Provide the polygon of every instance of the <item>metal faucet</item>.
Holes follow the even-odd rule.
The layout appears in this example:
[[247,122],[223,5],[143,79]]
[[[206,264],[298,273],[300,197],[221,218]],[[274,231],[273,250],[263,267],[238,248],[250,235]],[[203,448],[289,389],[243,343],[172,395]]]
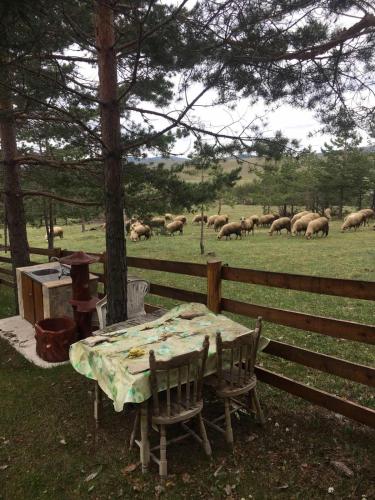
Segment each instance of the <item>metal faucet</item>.
[[56,262],[59,264],[60,268],[58,277],[59,281],[63,276],[70,276],[70,269],[67,269],[61,265],[59,258],[58,258],[54,256],[50,258],[50,262]]

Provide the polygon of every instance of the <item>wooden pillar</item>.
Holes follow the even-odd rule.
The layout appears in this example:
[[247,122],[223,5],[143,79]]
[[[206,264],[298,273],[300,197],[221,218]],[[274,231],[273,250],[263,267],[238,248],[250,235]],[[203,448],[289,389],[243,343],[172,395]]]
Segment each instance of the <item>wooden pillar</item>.
[[207,305],[210,310],[215,313],[219,313],[221,310],[221,274],[222,262],[219,260],[212,260],[207,262]]

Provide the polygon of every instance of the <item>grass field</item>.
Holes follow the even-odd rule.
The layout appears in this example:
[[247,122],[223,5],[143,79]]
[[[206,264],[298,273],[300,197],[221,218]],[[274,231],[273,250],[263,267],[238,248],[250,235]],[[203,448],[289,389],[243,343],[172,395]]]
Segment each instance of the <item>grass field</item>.
[[[74,373],[69,366],[48,370],[37,369],[24,360],[2,341],[0,347],[0,391],[2,399],[0,415],[0,499],[151,498],[158,494],[156,469],[143,478],[138,470],[131,472],[125,467],[137,461],[137,452],[129,453],[125,445],[130,424],[126,415],[114,413],[110,406],[106,407],[104,427],[95,438],[92,417],[92,388],[88,380]],[[195,444],[172,446],[169,453],[171,477],[165,493],[165,498],[329,498],[328,487],[334,487],[335,498],[375,498],[374,478],[375,444],[373,431],[261,384],[260,395],[268,421],[265,429],[261,429],[243,417],[236,424],[237,441],[234,454],[228,453],[221,439],[214,434],[214,460],[209,464]],[[265,228],[241,240],[218,241],[213,230],[207,231],[206,250],[230,265],[266,270],[375,281],[375,232],[368,228],[342,235],[339,221],[332,221],[329,238],[308,240],[284,235],[269,237]],[[223,296],[255,303],[374,324],[375,303],[236,283],[224,283]],[[374,367],[374,347],[265,323],[265,336]],[[369,388],[298,366],[264,354],[259,361],[266,367],[370,407],[375,407],[374,392]],[[207,256],[199,256],[199,228],[188,223],[183,236],[168,237],[158,236],[146,241],[128,244],[128,254],[137,256],[197,262],[206,262]],[[63,240],[55,244],[64,248],[101,252],[104,248],[104,234],[100,230],[81,233],[79,226],[66,226]],[[205,292],[205,280],[198,278],[157,272],[133,271],[155,282]],[[0,316],[12,315],[12,292],[1,287]],[[251,206],[223,207],[233,220],[257,212]],[[42,230],[29,228],[30,246],[46,247]],[[348,479],[330,465],[333,460],[343,461],[354,471],[354,476]],[[151,296],[151,302],[170,307],[176,302]],[[254,320],[237,317],[243,324],[254,325]],[[90,473],[100,471],[92,481],[84,481]]]

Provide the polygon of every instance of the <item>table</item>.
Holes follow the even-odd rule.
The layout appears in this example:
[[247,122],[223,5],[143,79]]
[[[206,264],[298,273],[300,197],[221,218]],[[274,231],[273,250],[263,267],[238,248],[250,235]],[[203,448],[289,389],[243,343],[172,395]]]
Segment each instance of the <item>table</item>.
[[[156,320],[131,327],[125,327],[120,323],[97,331],[93,336],[73,344],[70,349],[70,360],[73,368],[81,374],[91,379],[97,380],[99,386],[113,402],[115,411],[121,411],[125,403],[137,403],[142,405],[141,410],[141,460],[144,471],[147,467],[149,460],[149,449],[147,433],[147,411],[148,401],[151,396],[149,384],[149,351],[153,349],[157,358],[167,360],[177,355],[200,349],[205,335],[210,336],[210,345],[206,367],[206,376],[216,372],[216,332],[220,330],[223,340],[230,340],[249,331],[247,327],[235,322],[223,315],[212,313],[204,304],[189,303],[177,306]],[[260,351],[268,344],[268,340],[262,337],[259,346]],[[141,349],[136,357],[132,357],[134,348]]]

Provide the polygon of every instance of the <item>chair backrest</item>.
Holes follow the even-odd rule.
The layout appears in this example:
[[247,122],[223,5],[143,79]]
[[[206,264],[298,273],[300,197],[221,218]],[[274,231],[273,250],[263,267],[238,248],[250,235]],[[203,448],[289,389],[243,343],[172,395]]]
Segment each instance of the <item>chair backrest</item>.
[[[149,284],[146,280],[131,278],[127,284],[127,310],[128,320],[138,316],[146,314],[144,306],[144,299],[149,290]],[[100,329],[106,328],[107,298],[105,297],[97,302],[96,307]]]
[[249,383],[254,374],[256,358],[262,324],[262,318],[258,317],[255,330],[243,334],[230,341],[223,341],[220,332],[217,332],[216,337],[217,361],[217,375],[220,387],[224,382],[224,369],[225,371],[225,381],[233,387],[239,387],[244,386]]
[[[201,350],[199,350],[177,356],[166,361],[156,360],[154,350],[149,351],[150,375],[150,382],[152,395],[153,413],[158,417],[160,406],[160,391],[166,390],[167,413],[166,417],[170,417],[178,413],[193,408],[202,398],[203,377],[204,375],[209,346],[209,336],[205,336]],[[172,407],[171,402],[171,388],[176,387],[177,396],[175,400],[177,407]]]

